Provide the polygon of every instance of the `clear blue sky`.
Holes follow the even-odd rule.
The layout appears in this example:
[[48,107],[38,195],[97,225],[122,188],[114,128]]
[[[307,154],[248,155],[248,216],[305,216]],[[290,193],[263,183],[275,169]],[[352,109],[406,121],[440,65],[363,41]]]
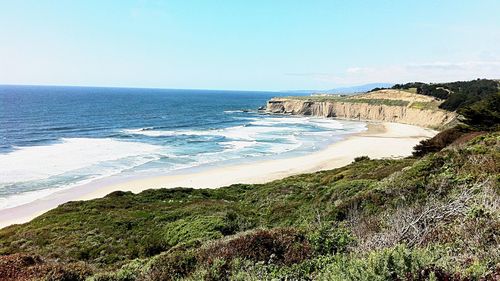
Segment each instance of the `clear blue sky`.
[[270,90],[295,89],[326,89],[338,86],[375,82],[444,81],[482,77],[489,78],[500,78],[500,0],[469,0],[357,1],[353,0],[297,1],[252,0],[204,1],[88,0],[82,1],[0,0],[0,84],[28,84],[118,86],[179,88]]

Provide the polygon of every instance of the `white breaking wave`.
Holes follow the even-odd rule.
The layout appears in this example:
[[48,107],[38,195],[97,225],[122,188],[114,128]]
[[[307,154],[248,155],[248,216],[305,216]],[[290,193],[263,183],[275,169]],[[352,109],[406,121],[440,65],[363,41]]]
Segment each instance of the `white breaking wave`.
[[266,134],[290,131],[292,130],[291,128],[281,127],[275,127],[253,126],[237,126],[233,127],[230,127],[226,129],[220,130],[217,131],[217,135],[232,139],[238,140],[239,139],[244,140],[248,140],[250,141],[255,140],[259,137],[265,137],[265,133]]
[[308,125],[324,129],[338,130],[344,127],[342,123],[338,120],[304,117],[284,117],[280,118],[276,117],[262,118],[245,118],[250,121],[248,126],[243,125],[225,128],[223,129],[201,130],[151,130],[151,128],[129,129],[123,130],[124,133],[141,135],[153,137],[183,136],[220,136],[236,140],[244,140],[251,141],[256,140],[258,136],[275,133],[292,132],[300,132],[304,130],[299,127],[283,127],[283,125]]
[[0,198],[0,210],[18,206],[35,201],[36,200],[45,197],[64,188],[50,188],[46,189],[26,192],[9,196],[4,198]]
[[255,140],[258,135],[262,134],[288,131],[292,130],[290,128],[280,127],[254,126],[242,126],[238,126],[230,127],[223,129],[201,130],[158,130],[128,129],[122,131],[128,134],[136,134],[154,137],[181,136],[183,135],[188,136],[220,136],[236,140],[246,140],[251,141]]
[[223,146],[231,150],[238,150],[253,146],[257,145],[259,143],[256,141],[227,141],[229,142],[225,142],[219,143]]
[[148,136],[154,137],[171,136],[179,136],[184,135],[189,136],[189,135],[193,136],[198,135],[200,136],[207,135],[207,131],[185,130],[146,130],[142,128],[140,129],[129,129],[123,130],[124,133],[129,134],[134,134]]
[[0,154],[0,183],[9,183],[40,180],[97,164],[101,162],[110,161],[151,153],[162,148],[159,146],[134,142],[127,142],[110,139],[88,138],[67,138],[58,143],[47,145],[22,148],[6,154]]
[[344,125],[340,121],[336,120],[328,119],[317,118],[305,117],[286,117],[284,118],[271,118],[259,119],[255,118],[250,124],[260,126],[271,126],[289,124],[309,125],[317,127],[331,129],[335,130],[342,129]]

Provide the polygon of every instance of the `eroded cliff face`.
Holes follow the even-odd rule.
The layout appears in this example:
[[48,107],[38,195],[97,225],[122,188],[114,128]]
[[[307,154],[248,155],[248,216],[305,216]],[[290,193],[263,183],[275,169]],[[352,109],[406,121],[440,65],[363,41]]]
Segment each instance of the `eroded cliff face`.
[[437,109],[421,109],[412,107],[411,104],[407,106],[381,105],[375,105],[367,103],[358,103],[338,101],[316,101],[287,98],[272,98],[267,104],[265,111],[269,113],[277,113],[324,117],[333,117],[345,119],[362,120],[371,120],[402,123],[437,129],[443,127],[457,118],[455,113]]

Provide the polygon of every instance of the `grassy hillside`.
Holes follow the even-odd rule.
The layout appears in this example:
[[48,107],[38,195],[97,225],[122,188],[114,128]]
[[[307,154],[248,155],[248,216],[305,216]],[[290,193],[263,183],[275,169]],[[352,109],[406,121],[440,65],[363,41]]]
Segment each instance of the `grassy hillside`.
[[500,96],[500,84],[499,80],[480,79],[476,80],[429,84],[417,82],[396,85],[391,88],[407,91],[414,91],[419,94],[434,97],[441,101],[439,108],[450,111],[456,111],[464,116],[464,121],[470,125],[482,129],[490,129],[499,130],[500,128]]
[[497,80],[481,79],[476,79],[478,80],[453,82],[445,83],[435,83],[429,84],[425,83],[415,82],[404,84],[398,84],[392,87],[394,89],[399,89],[411,91],[414,89],[416,93],[424,95],[432,96],[444,101],[440,107],[447,110],[453,111],[458,110],[479,101],[487,98],[498,93],[500,89],[500,85]]
[[318,102],[334,102],[355,103],[359,103],[373,105],[399,106],[408,106],[411,102],[404,100],[391,99],[379,98],[366,99],[356,98],[358,96],[346,97],[331,95],[323,95],[321,96],[299,96],[287,97],[288,99],[297,100],[304,100]]

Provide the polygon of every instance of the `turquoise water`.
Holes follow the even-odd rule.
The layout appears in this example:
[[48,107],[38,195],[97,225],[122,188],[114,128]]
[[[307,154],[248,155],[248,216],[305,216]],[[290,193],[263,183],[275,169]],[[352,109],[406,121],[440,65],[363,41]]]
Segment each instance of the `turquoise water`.
[[342,138],[347,134],[364,130],[365,123],[325,119],[270,115],[259,113],[256,109],[273,96],[291,95],[287,93],[219,91],[65,87],[18,86],[0,86],[0,210],[29,202],[58,190],[112,176],[140,176],[172,173],[188,169],[238,162],[249,162],[269,158],[308,154]]

